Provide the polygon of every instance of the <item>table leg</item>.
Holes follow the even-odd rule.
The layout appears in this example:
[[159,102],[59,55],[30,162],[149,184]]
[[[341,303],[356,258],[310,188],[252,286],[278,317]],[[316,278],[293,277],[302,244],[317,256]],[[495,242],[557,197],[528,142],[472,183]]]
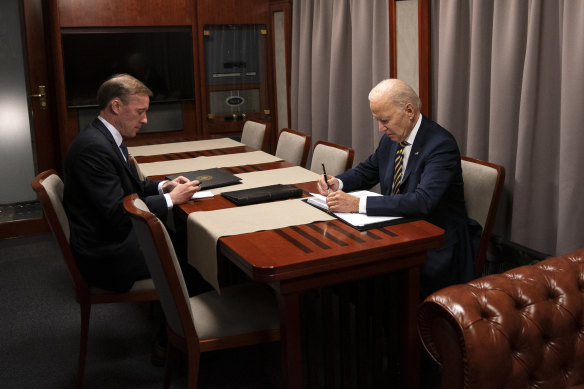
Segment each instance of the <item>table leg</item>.
[[417,310],[420,300],[419,296],[420,292],[420,271],[419,267],[411,268],[407,271],[406,287],[407,299],[405,309],[405,334],[403,347],[405,357],[404,366],[405,373],[402,387],[410,389],[415,389],[419,388],[420,360],[420,343],[417,332]]
[[303,383],[302,374],[302,351],[300,339],[300,334],[299,293],[284,294],[279,296],[280,321],[281,343],[282,368],[283,388],[296,389],[302,388]]

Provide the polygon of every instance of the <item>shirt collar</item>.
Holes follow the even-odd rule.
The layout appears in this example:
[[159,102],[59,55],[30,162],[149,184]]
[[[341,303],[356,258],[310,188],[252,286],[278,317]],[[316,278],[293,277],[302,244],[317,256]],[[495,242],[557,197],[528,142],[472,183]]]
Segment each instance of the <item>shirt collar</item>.
[[408,142],[408,146],[413,145],[414,141],[421,124],[422,119],[422,115],[420,112],[419,117],[414,127],[410,133],[406,140]]
[[120,146],[123,141],[123,138],[119,131],[112,125],[102,117],[98,115],[98,119],[102,120],[101,121],[111,133],[118,147]]

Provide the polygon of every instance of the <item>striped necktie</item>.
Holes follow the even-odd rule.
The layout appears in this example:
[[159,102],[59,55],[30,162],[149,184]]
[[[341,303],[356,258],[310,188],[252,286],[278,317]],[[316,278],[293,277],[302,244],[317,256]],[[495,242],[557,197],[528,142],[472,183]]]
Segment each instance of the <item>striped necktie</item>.
[[395,194],[399,193],[399,188],[402,180],[403,174],[403,167],[404,147],[408,145],[407,141],[400,142],[398,150],[396,152],[394,167],[394,174],[392,188],[392,193]]

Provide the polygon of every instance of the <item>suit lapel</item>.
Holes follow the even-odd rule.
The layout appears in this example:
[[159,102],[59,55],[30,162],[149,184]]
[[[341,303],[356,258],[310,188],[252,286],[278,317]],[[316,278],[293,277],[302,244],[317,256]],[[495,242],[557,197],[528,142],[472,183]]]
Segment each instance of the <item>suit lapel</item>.
[[418,164],[422,153],[422,147],[425,143],[426,132],[425,129],[426,119],[422,114],[422,121],[419,129],[411,149],[407,164],[406,169],[403,176],[401,185],[403,188],[411,172],[416,170]]
[[130,168],[131,162],[126,163],[125,159],[120,149],[117,145],[111,133],[97,117],[92,124],[95,128],[101,132],[103,136],[107,139],[110,144],[112,148],[113,153],[117,156],[120,162],[130,177],[134,180],[137,185],[140,181],[134,167]]
[[138,177],[136,169],[130,161],[129,160],[127,164],[123,158],[122,159],[122,163],[124,166],[126,170],[135,182],[137,185],[140,181]]
[[403,176],[401,186],[405,185],[409,176],[411,172],[415,170],[419,161],[419,147],[416,146],[415,141],[413,146],[412,144],[412,148],[409,155],[407,164],[406,169]]

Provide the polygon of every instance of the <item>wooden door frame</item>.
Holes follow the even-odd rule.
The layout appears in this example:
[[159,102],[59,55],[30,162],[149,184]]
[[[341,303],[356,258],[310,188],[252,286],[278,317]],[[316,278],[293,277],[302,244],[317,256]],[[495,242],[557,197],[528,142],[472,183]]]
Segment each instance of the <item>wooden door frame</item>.
[[[50,169],[55,169],[60,173],[62,164],[58,138],[55,99],[54,95],[55,89],[52,77],[52,68],[51,51],[48,45],[49,39],[48,31],[46,2],[41,0],[23,0],[22,5],[24,40],[28,93],[30,97],[29,108],[32,112],[31,123],[34,140],[34,152],[36,156],[36,168],[38,172]],[[47,106],[41,108],[41,100],[34,95],[39,94],[39,86],[45,86]]]
[[431,39],[430,32],[431,27],[430,8],[430,0],[418,0],[418,39],[419,61],[419,94],[422,104],[422,112],[426,117],[431,118],[432,109],[431,92]]
[[[33,139],[33,149],[35,165],[35,174],[52,168],[62,173],[60,152],[55,112],[54,84],[52,78],[50,51],[47,45],[47,31],[45,2],[41,0],[23,0],[20,5],[25,61],[25,67],[30,117],[31,135]],[[48,225],[43,217],[0,223],[0,239],[26,236],[51,232]],[[45,87],[46,95],[46,107],[41,107],[41,99],[37,96],[41,85]]]

